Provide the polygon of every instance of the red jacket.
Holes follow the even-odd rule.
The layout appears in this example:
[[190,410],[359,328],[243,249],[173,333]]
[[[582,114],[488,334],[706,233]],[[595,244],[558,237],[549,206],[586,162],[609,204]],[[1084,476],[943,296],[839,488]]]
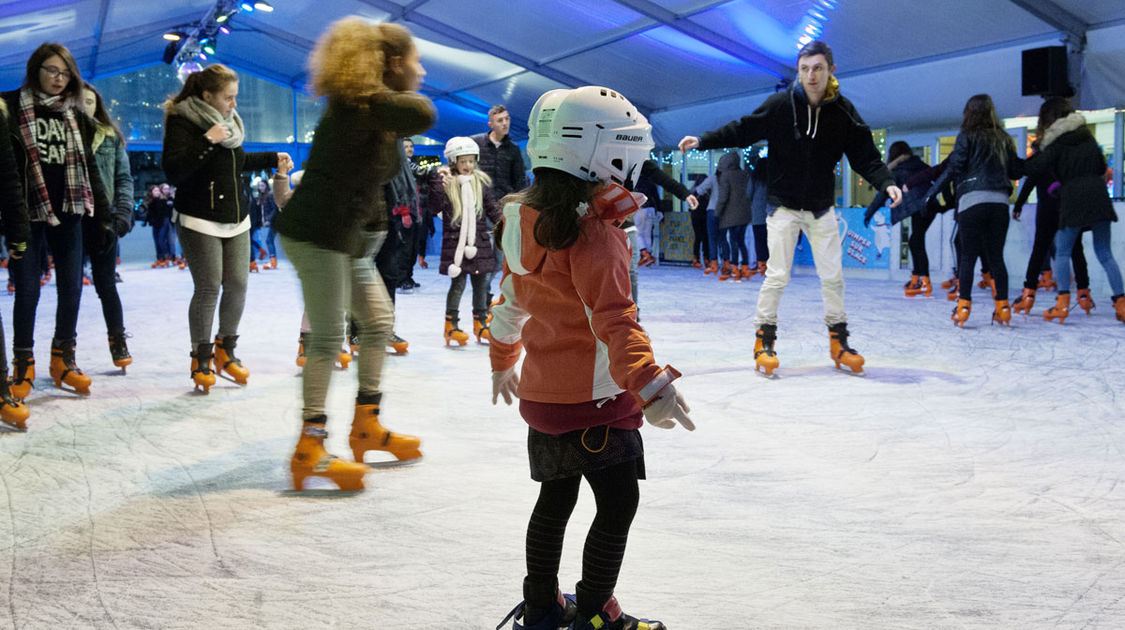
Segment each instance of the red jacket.
[[611,224],[591,216],[583,217],[583,233],[573,245],[560,251],[549,251],[534,240],[533,229],[539,211],[519,204],[507,204],[503,210],[504,227],[502,241],[505,258],[500,299],[493,308],[490,352],[493,371],[502,371],[517,364],[523,345],[527,350],[517,394],[521,400],[550,403],[580,403],[613,397],[627,390],[642,407],[676,377],[674,371],[658,367],[644,331],[636,321],[636,307],[631,296],[629,276],[629,256],[624,233]]

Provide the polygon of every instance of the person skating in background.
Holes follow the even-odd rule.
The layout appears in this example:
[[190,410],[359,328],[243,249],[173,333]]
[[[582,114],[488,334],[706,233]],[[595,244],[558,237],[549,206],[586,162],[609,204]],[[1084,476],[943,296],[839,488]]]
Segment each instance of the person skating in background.
[[1125,323],[1125,289],[1120,268],[1113,255],[1111,241],[1111,223],[1118,219],[1107,191],[1105,180],[1106,160],[1097,142],[1087,127],[1087,121],[1065,98],[1053,97],[1044,102],[1040,110],[1038,127],[1042,134],[1040,142],[1041,151],[1027,160],[1027,172],[1038,177],[1055,177],[1059,182],[1059,227],[1055,239],[1054,276],[1059,288],[1056,305],[1043,313],[1046,320],[1057,319],[1061,325],[1069,314],[1070,298],[1070,257],[1075,243],[1084,229],[1091,230],[1095,253],[1106,274],[1117,319]]
[[762,140],[768,140],[771,177],[768,190],[771,212],[767,221],[770,256],[765,280],[759,292],[755,322],[757,329],[754,353],[757,367],[770,374],[780,365],[774,346],[776,338],[778,305],[790,277],[796,243],[801,232],[808,237],[822,288],[831,357],[838,369],[842,363],[856,373],[862,372],[864,358],[849,346],[844,299],[841,240],[835,209],[835,167],[846,153],[850,167],[880,190],[886,191],[896,206],[903,196],[873,143],[871,132],[850,101],[841,94],[830,47],[818,40],[806,44],[798,53],[798,81],[783,92],[772,95],[751,114],[700,137],[686,136],[679,143],[680,150],[750,146]]
[[44,42],[30,55],[22,88],[1,94],[8,112],[8,129],[26,204],[31,230],[24,257],[12,260],[15,282],[12,391],[16,398],[26,398],[34,382],[34,329],[42,276],[41,264],[49,247],[55,266],[57,294],[56,316],[49,372],[57,387],[65,385],[80,393],[89,393],[91,379],[76,365],[75,352],[82,283],[83,241],[97,253],[116,243],[109,200],[97,168],[92,144],[97,124],[81,108],[83,81],[74,58],[64,45]]
[[[639,429],[645,419],[658,427],[694,429],[684,398],[672,383],[680,374],[670,367],[661,368],[638,321],[628,285],[629,252],[619,223],[644,201],[621,185],[636,177],[652,146],[650,125],[620,93],[592,86],[570,90],[554,90],[542,95],[532,110],[529,127],[537,129],[528,146],[535,177],[531,188],[507,199],[498,235],[506,254],[500,297],[493,309],[493,338],[490,351],[493,373],[493,403],[518,397],[520,413],[529,426],[527,443],[532,478],[541,486],[527,529],[524,598],[498,627],[514,618],[513,627],[528,630],[586,630],[663,629],[665,625],[624,614],[614,595],[630,529],[639,501],[639,479],[645,478],[644,449]],[[585,542],[581,576],[574,601],[564,598],[558,587],[565,530],[577,501],[583,477],[592,488],[598,508]],[[523,347],[527,349],[519,376],[515,369]]]
[[[654,160],[648,159],[639,166],[639,175],[625,184],[628,189],[644,194],[650,205],[659,201],[659,188],[663,188],[688,204],[690,210],[698,209],[698,199],[690,190],[663,171]],[[634,302],[639,306],[638,268],[643,264],[650,266],[655,263],[655,258],[649,255],[647,260],[644,256],[644,248],[651,247],[651,228],[649,232],[649,243],[645,245],[641,235],[642,231],[635,222],[640,211],[623,221],[622,228],[626,233],[631,254],[630,267],[630,282]],[[650,226],[656,219],[650,215]]]
[[[4,241],[4,248],[8,256],[4,259],[11,275],[11,264],[23,257],[26,252],[30,229],[27,212],[15,156],[12,149],[9,130],[9,113],[6,100],[0,98],[0,220]],[[13,395],[8,377],[7,352],[3,325],[0,317],[0,423],[11,430],[24,431],[30,414],[29,408]],[[14,289],[9,279],[9,288]]]
[[986,94],[976,94],[967,101],[963,111],[963,121],[944,173],[930,188],[931,198],[947,179],[952,181],[956,193],[958,230],[961,240],[961,251],[958,265],[959,283],[959,298],[952,315],[953,324],[963,327],[971,312],[971,297],[973,274],[978,256],[986,256],[991,272],[991,280],[995,283],[992,321],[1010,326],[1011,310],[1008,300],[1008,276],[1003,257],[1003,250],[1009,224],[1008,201],[1012,191],[1011,181],[1023,176],[1024,161],[1017,155],[1014,142],[997,117],[991,98]]
[[[196,387],[206,392],[215,382],[215,373],[225,373],[239,385],[248,383],[249,371],[234,354],[244,307],[249,269],[251,219],[242,198],[240,173],[275,168],[285,173],[292,169],[292,161],[287,153],[266,152],[248,153],[243,150],[244,128],[236,109],[239,82],[237,74],[221,64],[214,64],[188,76],[179,94],[165,101],[165,133],[163,147],[163,169],[175,186],[176,230],[193,279],[194,289],[188,312],[189,333],[192,346],[190,376]],[[211,334],[217,303],[219,326],[213,342]]]
[[[1058,290],[1050,265],[1050,252],[1060,225],[1059,216],[1060,201],[1058,191],[1060,187],[1052,173],[1048,173],[1043,176],[1027,176],[1012,208],[1012,219],[1019,221],[1025,204],[1034,189],[1037,194],[1034,240],[1026,269],[1022,294],[1012,304],[1013,312],[1028,315],[1034,305],[1037,289]],[[1088,267],[1081,238],[1074,240],[1074,247],[1071,254],[1077,291],[1077,303],[1089,313],[1095,306],[1090,294]],[[1036,154],[1041,150],[1039,139],[1033,145],[1033,150]],[[1039,129],[1037,134],[1041,140],[1045,130]]]
[[755,268],[751,274],[757,273],[764,278],[766,272],[769,255],[767,226],[766,225],[768,205],[768,167],[769,161],[767,157],[761,157],[760,152],[750,155],[747,166],[750,172],[747,195],[750,201],[751,211],[751,225],[755,250]]
[[[380,422],[381,381],[386,345],[394,330],[394,311],[386,289],[374,266],[374,258],[387,234],[387,215],[384,185],[394,177],[401,165],[400,138],[426,132],[435,120],[435,109],[429,99],[417,93],[425,73],[409,30],[394,23],[375,24],[357,16],[335,21],[319,39],[309,59],[310,81],[317,96],[325,96],[328,104],[317,128],[300,183],[275,220],[284,252],[298,274],[309,322],[305,346],[307,358],[302,375],[302,428],[290,464],[294,487],[302,490],[308,476],[326,477],[345,490],[363,489],[364,453],[373,450],[387,451],[401,461],[421,457],[419,438],[387,431]],[[346,337],[346,318],[350,315],[357,324],[360,350],[356,359],[359,383],[349,442],[355,462],[347,462],[328,453],[323,443],[327,435],[326,401],[335,359]]]
[[86,251],[91,263],[92,280],[101,304],[107,331],[109,348],[114,365],[124,369],[133,362],[127,344],[122,303],[116,286],[118,241],[131,231],[133,224],[133,183],[123,135],[110,117],[100,93],[89,83],[85,83],[82,100],[84,111],[97,123],[92,145],[96,166],[112,206],[111,226],[113,234],[112,243],[105,245],[90,237],[100,235],[100,230],[89,224],[84,231]]
[[171,221],[173,210],[173,204],[172,200],[164,198],[160,185],[152,185],[146,194],[143,203],[146,209],[146,217],[151,228],[155,252],[155,260],[152,264],[152,268],[168,266],[173,257],[168,248],[168,232],[171,228]]
[[[492,182],[490,186],[493,199],[498,200],[509,194],[524,189],[528,184],[522,153],[519,148],[510,138],[511,114],[504,105],[495,105],[489,108],[488,119],[489,131],[470,136],[472,140],[477,143],[480,150],[478,158],[478,169],[488,175]],[[500,247],[492,247],[495,258],[495,267],[487,273],[486,286],[488,293],[488,304],[492,303],[492,279],[502,265],[503,257]]]
[[444,154],[452,174],[435,173],[431,176],[429,205],[429,212],[443,216],[443,238],[441,262],[439,272],[450,277],[450,288],[447,294],[444,331],[445,345],[455,342],[462,346],[466,344],[469,336],[459,328],[459,309],[467,278],[471,281],[472,291],[473,332],[479,343],[489,339],[489,307],[488,280],[496,260],[492,247],[490,224],[500,220],[500,211],[490,189],[491,177],[477,168],[478,144],[468,137],[454,137],[447,142]]
[[752,277],[748,249],[745,242],[746,229],[751,220],[751,208],[747,193],[750,176],[749,171],[742,168],[741,156],[736,152],[727,152],[721,156],[715,173],[718,184],[718,200],[716,206],[716,215],[720,231],[720,239],[726,240],[729,257],[724,261],[718,277],[720,281],[732,279],[736,282]]
[[254,193],[250,199],[251,235],[251,248],[250,271],[257,270],[257,261],[262,261],[261,269],[277,269],[276,235],[272,223],[278,211],[278,207],[268,181],[264,178],[257,178],[254,184]]
[[[406,142],[400,142],[399,169],[391,180],[384,187],[386,202],[388,230],[387,236],[375,259],[376,268],[382,278],[393,307],[395,306],[397,290],[414,290],[413,282],[409,280],[409,289],[402,289],[407,283],[414,261],[414,232],[419,216],[419,204],[418,189],[406,151]],[[393,331],[387,346],[397,354],[407,354],[409,343]]]
[[[709,196],[697,197],[696,207],[690,209],[690,216],[693,234],[691,266],[696,269],[703,269],[709,266],[710,262],[709,253],[709,237],[706,222],[706,207],[709,202]],[[697,174],[690,176],[693,182],[692,188],[702,183],[706,176],[705,174]]]

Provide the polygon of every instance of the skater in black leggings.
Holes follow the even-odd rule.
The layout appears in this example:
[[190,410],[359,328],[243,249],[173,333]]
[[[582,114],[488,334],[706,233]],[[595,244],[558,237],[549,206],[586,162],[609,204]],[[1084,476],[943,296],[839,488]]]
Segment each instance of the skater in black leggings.
[[[1034,304],[1037,290],[1040,285],[1039,278],[1041,270],[1044,274],[1044,283],[1050,285],[1052,272],[1047,264],[1052,253],[1054,239],[1059,227],[1059,213],[1060,201],[1057,196],[1050,194],[1051,178],[1039,178],[1028,176],[1012,210],[1012,218],[1018,221],[1022,213],[1022,209],[1033,189],[1037,192],[1036,230],[1032,249],[1027,266],[1022,294],[1012,305],[1014,312],[1028,314]],[[1088,312],[1094,307],[1089,288],[1090,280],[1082,243],[1080,239],[1075,242],[1071,257],[1077,286],[1078,304]]]
[[989,262],[994,282],[995,308],[992,319],[1006,325],[1010,322],[1011,310],[1007,300],[1008,280],[1002,255],[1009,221],[1007,203],[1012,190],[1011,180],[1023,176],[1023,160],[1016,154],[1014,142],[1000,123],[989,94],[978,94],[968,99],[963,112],[963,122],[944,174],[930,190],[936,192],[947,178],[953,180],[958,202],[958,227],[962,245],[959,263],[959,299],[952,316],[954,323],[962,327],[970,315],[973,272],[977,258],[983,255]]

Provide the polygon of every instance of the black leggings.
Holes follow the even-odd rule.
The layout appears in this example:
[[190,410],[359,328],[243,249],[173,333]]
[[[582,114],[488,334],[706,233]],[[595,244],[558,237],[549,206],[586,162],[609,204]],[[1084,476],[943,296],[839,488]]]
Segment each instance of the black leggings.
[[753,224],[752,229],[753,233],[756,258],[756,262],[768,262],[769,254],[767,235],[767,226],[764,224]]
[[472,288],[472,306],[474,315],[486,314],[488,310],[488,284],[489,276],[483,273],[473,274],[462,273],[451,279],[451,285],[447,295],[446,313],[454,315],[454,319],[457,319],[461,298],[465,288],[467,274],[471,278]]
[[929,277],[929,261],[925,246],[926,233],[935,218],[934,214],[925,209],[911,217],[911,233],[909,239],[909,245],[913,266],[912,275]]
[[693,244],[693,257],[702,261],[707,259],[709,248],[709,240],[706,222],[706,210],[702,208],[690,211],[690,215],[694,237]]
[[972,206],[959,213],[958,224],[960,236],[962,240],[962,249],[958,272],[959,280],[959,297],[964,300],[971,300],[974,270],[977,258],[987,259],[995,285],[997,300],[1008,300],[1008,276],[1003,258],[1003,251],[1009,223],[1008,206],[1002,203],[985,203]]
[[[1045,199],[1041,196],[1036,213],[1036,229],[1034,241],[1025,276],[1024,289],[1037,290],[1039,273],[1045,269],[1051,269],[1047,265],[1059,224],[1059,200],[1049,197]],[[1090,281],[1087,264],[1081,239],[1077,239],[1073,248],[1071,258],[1078,289],[1088,289]]]
[[[585,541],[579,604],[580,609],[596,613],[613,594],[624,555],[628,534],[639,503],[639,491],[636,461],[632,460],[584,475],[594,494],[597,510]],[[581,476],[542,482],[539,496],[528,525],[526,543],[527,582],[549,586],[541,591],[555,595],[552,586],[557,583],[566,526],[576,504],[580,487]],[[549,601],[529,603],[540,608],[549,606]]]

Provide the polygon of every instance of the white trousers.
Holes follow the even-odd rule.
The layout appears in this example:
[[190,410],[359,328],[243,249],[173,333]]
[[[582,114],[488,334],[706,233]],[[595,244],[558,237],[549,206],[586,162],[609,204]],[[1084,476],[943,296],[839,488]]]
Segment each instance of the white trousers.
[[637,230],[637,239],[639,249],[648,251],[655,256],[652,246],[653,236],[653,230],[658,222],[656,209],[652,207],[643,207],[634,214],[634,220]]
[[776,325],[778,309],[783,292],[790,279],[795,249],[800,233],[804,232],[810,244],[817,273],[820,279],[825,313],[825,321],[828,326],[847,321],[843,303],[844,289],[841,236],[834,206],[817,220],[812,212],[779,207],[767,220],[769,255],[765,280],[759,292],[755,321],[755,325],[772,324]]

